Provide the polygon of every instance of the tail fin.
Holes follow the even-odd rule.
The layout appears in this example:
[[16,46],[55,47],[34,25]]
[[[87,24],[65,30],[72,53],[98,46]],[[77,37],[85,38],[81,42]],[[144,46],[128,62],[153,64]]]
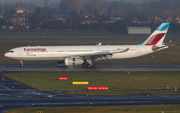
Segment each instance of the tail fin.
[[165,37],[167,33],[168,29],[170,25],[170,23],[162,23],[148,38],[142,43],[139,45],[155,45],[159,46],[157,45],[161,46],[163,43]]

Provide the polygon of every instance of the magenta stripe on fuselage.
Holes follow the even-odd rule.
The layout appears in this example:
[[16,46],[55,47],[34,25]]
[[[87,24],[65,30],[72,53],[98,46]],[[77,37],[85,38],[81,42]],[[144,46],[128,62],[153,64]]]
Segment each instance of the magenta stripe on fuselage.
[[160,33],[162,34],[158,34],[154,36],[148,41],[146,45],[156,45],[166,33]]

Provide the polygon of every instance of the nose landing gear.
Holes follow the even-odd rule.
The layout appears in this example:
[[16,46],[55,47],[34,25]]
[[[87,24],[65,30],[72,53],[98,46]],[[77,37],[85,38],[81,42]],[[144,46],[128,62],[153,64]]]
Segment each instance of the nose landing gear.
[[24,61],[20,61],[20,67],[24,67],[23,62]]

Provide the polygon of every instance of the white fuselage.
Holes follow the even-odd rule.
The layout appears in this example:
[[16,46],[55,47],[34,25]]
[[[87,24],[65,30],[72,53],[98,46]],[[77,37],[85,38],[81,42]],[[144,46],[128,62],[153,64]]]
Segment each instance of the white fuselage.
[[126,52],[122,53],[118,53],[111,55],[113,56],[108,59],[124,59],[137,57],[149,54],[155,51],[152,50],[153,45],[146,46],[148,45],[102,45],[98,46],[94,45],[92,46],[32,46],[18,47],[10,50],[10,52],[8,52],[4,55],[7,57],[15,60],[24,61],[49,61],[53,60],[57,61],[64,60],[64,58],[66,58],[70,57],[74,55],[88,54],[90,53],[105,52],[109,51],[111,52],[119,50],[123,50],[127,48],[129,48],[130,49]]
[[170,23],[162,23],[143,43],[136,45],[101,45],[101,42],[97,45],[81,46],[28,46],[15,48],[4,54],[8,58],[21,61],[20,62],[20,66],[23,66],[23,61],[50,61],[52,60],[57,61],[58,64],[63,64],[66,66],[82,65],[84,67],[90,68],[89,67],[95,68],[97,66],[92,62],[107,59],[124,59],[133,58],[145,55],[168,48],[168,46],[163,44],[164,39],[167,33]]

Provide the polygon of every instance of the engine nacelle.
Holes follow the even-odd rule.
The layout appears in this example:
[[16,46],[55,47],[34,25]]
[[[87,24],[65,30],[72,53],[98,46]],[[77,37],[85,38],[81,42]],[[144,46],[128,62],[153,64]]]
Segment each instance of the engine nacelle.
[[74,58],[65,58],[64,60],[64,64],[67,66],[79,65],[83,64],[83,60],[82,59]]

